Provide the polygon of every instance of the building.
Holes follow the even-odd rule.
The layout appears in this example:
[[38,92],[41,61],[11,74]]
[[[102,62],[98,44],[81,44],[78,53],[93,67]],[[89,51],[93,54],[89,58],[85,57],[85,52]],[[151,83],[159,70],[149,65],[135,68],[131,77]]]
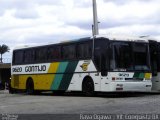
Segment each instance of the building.
[[11,64],[9,63],[0,63],[0,78],[1,84],[0,88],[1,86],[0,90],[1,89],[5,86],[5,82],[8,82],[10,80],[11,76]]

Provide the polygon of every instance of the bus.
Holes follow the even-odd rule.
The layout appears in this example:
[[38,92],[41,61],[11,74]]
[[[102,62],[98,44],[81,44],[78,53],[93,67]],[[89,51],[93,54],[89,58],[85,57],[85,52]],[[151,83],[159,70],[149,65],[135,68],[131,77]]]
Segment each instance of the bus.
[[138,37],[132,37],[105,35],[97,35],[97,36],[78,39],[59,43],[40,46],[27,47],[21,48],[17,48],[13,50],[11,72],[11,76],[10,93],[14,93],[18,90],[25,90],[27,94],[33,94],[37,92],[46,91],[60,92],[81,91],[87,95],[87,96],[94,95],[95,92],[144,92],[151,91],[152,84],[151,79],[152,78],[150,62],[149,43],[146,39]]

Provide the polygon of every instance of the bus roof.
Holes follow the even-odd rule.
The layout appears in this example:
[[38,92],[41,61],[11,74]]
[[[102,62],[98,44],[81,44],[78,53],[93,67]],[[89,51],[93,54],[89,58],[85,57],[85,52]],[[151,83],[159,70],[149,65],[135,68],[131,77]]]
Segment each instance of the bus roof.
[[140,36],[140,38],[144,38],[148,40],[152,40],[158,42],[159,42],[158,39],[154,38],[155,37],[145,36]]
[[125,41],[129,41],[142,42],[147,42],[149,41],[145,38],[142,38],[138,36],[135,36],[131,35],[133,36],[129,35],[97,35],[94,37],[99,38],[104,37],[105,38],[109,38],[107,39],[112,40]]
[[[149,39],[147,37],[135,36],[127,35],[129,36],[125,35],[98,35],[94,36],[94,38],[106,38],[110,40],[114,40],[117,41],[115,40],[120,41],[127,41],[142,42],[148,42]],[[88,37],[76,39],[69,40],[58,42],[60,43],[54,43],[42,45],[34,45],[36,46],[32,45],[34,46],[26,45],[17,47],[13,50],[20,49],[24,49],[34,47],[39,47],[43,46],[47,45],[45,46],[55,44],[71,43],[74,42],[72,43],[80,41],[85,41],[89,39],[93,39],[93,36],[92,37]]]

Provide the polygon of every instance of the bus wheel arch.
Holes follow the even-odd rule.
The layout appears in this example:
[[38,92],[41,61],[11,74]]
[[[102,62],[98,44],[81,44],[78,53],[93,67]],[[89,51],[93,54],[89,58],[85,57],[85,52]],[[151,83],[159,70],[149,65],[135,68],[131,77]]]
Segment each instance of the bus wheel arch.
[[94,93],[95,86],[94,88],[94,83],[93,79],[89,76],[85,76],[87,77],[84,77],[82,84],[82,90],[85,94],[87,96],[93,96],[95,92]]
[[30,95],[34,94],[34,83],[32,78],[30,77],[29,77],[26,82],[26,94]]

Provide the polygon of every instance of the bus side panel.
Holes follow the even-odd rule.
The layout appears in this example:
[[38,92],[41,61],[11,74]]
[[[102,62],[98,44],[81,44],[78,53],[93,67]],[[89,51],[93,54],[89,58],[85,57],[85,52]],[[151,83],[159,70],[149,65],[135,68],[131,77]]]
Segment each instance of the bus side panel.
[[[30,78],[33,80],[34,84],[34,89],[37,90],[68,90],[81,91],[82,89],[82,84],[83,80],[86,76],[90,76],[94,82],[95,86],[95,91],[100,91],[101,79],[100,73],[98,72],[97,71],[92,61],[90,60],[80,60],[82,61],[60,62],[54,62],[50,64],[48,64],[47,71],[44,72],[46,73],[35,73],[25,74],[27,73],[14,75],[12,77],[12,84],[13,88],[20,89],[26,89],[26,83],[28,78]],[[26,66],[22,66],[23,68]]]
[[51,90],[67,90],[71,80],[75,71],[75,69],[78,63],[78,61],[75,61],[71,62],[61,62],[57,70],[55,77],[54,76],[53,81],[51,85]]
[[94,90],[96,91],[100,91],[100,84],[101,86],[100,81],[101,77],[100,79],[100,73],[96,72],[98,73],[80,73],[74,74],[73,78],[72,79],[68,88],[68,91],[82,91],[82,83],[84,79],[86,76],[90,76],[92,79],[94,83]]
[[19,89],[19,85],[20,87],[19,82],[20,82],[19,79],[19,75],[12,75],[11,78],[11,87],[14,88]]
[[70,91],[82,91],[82,83],[86,76],[90,76],[92,79],[94,83],[94,87],[95,91],[100,91],[100,87],[101,83],[100,84],[101,79],[99,71],[98,73],[92,61],[90,60],[82,60],[80,61],[79,62],[75,70],[75,73],[72,78],[69,86],[67,90]]
[[54,77],[52,82],[51,87],[50,89],[53,90],[58,90],[58,89],[63,77],[63,73],[65,72],[68,65],[68,62],[63,62],[59,63],[59,67],[58,65],[56,72],[54,73],[56,73]]
[[68,88],[74,73],[78,63],[77,61],[73,61],[75,62],[70,62],[67,67],[66,70],[66,74],[64,74],[63,78],[59,87],[59,90],[67,90]]
[[53,80],[54,74],[39,74],[37,75],[13,75],[12,80],[12,87],[18,89],[26,89],[26,83],[28,78],[32,78],[34,85],[34,89],[37,90],[50,90],[50,86],[51,86]]
[[33,89],[38,90],[50,90],[50,87],[52,83],[53,79],[55,75],[56,74],[49,74],[45,75],[33,75],[32,77],[34,81],[34,84],[35,88]]
[[135,91],[133,92],[138,91],[150,91],[151,89],[152,84],[151,83],[151,73],[147,73],[135,72],[136,73],[132,72],[108,72],[108,77],[106,78],[104,77],[101,82],[101,91],[105,92],[109,91],[107,92],[125,91],[128,92]]

